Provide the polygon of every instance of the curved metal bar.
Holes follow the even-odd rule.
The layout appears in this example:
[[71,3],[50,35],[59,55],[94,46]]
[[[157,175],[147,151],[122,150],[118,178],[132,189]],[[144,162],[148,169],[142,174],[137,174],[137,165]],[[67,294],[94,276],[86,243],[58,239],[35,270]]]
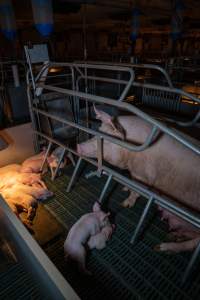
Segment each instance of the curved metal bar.
[[[97,137],[97,140],[105,139],[106,140],[116,144],[129,150],[130,151],[138,152],[143,151],[148,148],[159,131],[156,125],[154,125],[151,132],[142,145],[135,145],[131,143],[122,141],[116,138],[103,133],[103,132],[96,131],[92,129],[88,128],[86,130],[86,127],[64,119],[53,115],[42,110],[41,109],[33,108],[33,112],[34,111],[44,116],[46,116],[52,119],[78,129],[86,132]],[[99,144],[100,146],[100,142],[98,142]]]
[[[162,196],[143,184],[134,179],[130,179],[120,174],[109,167],[102,165],[103,174],[109,175],[112,174],[112,178],[118,182],[139,193],[145,197],[149,199],[151,197],[154,199],[155,203],[162,207],[166,209],[190,223],[200,229],[200,217],[199,213],[195,213],[187,208],[184,207],[184,205],[178,204],[174,201],[172,201],[169,197],[162,195]],[[96,160],[89,158],[80,156],[77,152],[69,147],[63,143],[55,139],[50,137],[47,135],[37,131],[35,133],[55,144],[64,148],[68,151],[74,154],[79,157],[79,161],[83,159],[93,165],[98,167],[98,163]]]
[[[158,65],[148,64],[142,64],[126,63],[122,63],[102,62],[88,61],[85,63],[94,64],[107,65],[124,66],[137,68],[144,69],[154,69],[160,71],[164,76],[169,86],[169,87],[173,88],[173,85],[171,80],[166,70],[162,68],[162,67]],[[79,60],[78,63],[80,63]]]
[[[131,68],[123,67],[119,67],[104,65],[80,64],[76,64],[76,68],[85,67],[86,67],[89,69],[99,69],[106,70],[121,71],[128,72],[130,73],[130,77],[129,81],[124,81],[124,84],[127,84],[118,100],[119,101],[123,101],[129,90],[133,82],[135,77],[135,73],[134,72]],[[114,79],[105,78],[101,81],[114,82],[118,83],[120,82]],[[80,70],[79,68],[79,72],[82,73],[83,77],[86,78]],[[100,79],[98,80],[101,80],[101,77],[96,77]],[[87,79],[89,78],[87,75]],[[89,77],[92,78],[92,76]],[[112,80],[114,81],[111,81]]]
[[[64,94],[73,95],[77,96],[81,98],[85,101],[86,101],[86,99],[92,102],[101,103],[103,103],[111,106],[115,106],[122,109],[126,110],[134,114],[135,114],[145,120],[151,124],[156,126],[161,130],[180,142],[181,143],[198,154],[200,154],[200,148],[198,147],[181,137],[181,134],[177,134],[174,130],[169,128],[158,120],[156,120],[136,107],[127,103],[123,102],[121,102],[111,99],[94,95],[84,93],[61,88],[54,87],[47,85],[38,85],[48,90],[57,91]],[[123,146],[127,145],[130,152],[132,148],[128,146],[128,143],[125,143],[116,139],[110,137],[101,133],[101,136],[106,138],[115,143],[119,142],[119,145]],[[62,119],[58,121],[65,122],[71,123],[70,122]],[[54,117],[56,120],[56,118],[60,119],[58,117]],[[49,115],[50,118],[53,115]],[[41,112],[45,114],[42,110]],[[77,125],[75,126],[81,126],[79,125],[75,124]]]
[[[111,83],[122,84],[126,85],[126,86],[123,91],[123,92],[119,98],[120,99],[116,99],[119,101],[123,101],[129,90],[132,85],[132,83],[134,79],[135,78],[130,78],[130,80],[128,81],[116,79],[109,78],[103,77],[91,76],[87,76],[87,79],[92,80],[106,82]],[[85,78],[85,76],[80,76],[77,78],[77,82],[81,81],[80,80]]]
[[[48,65],[43,67],[42,72],[43,73],[45,68],[49,67],[58,66],[66,66],[71,68],[71,71],[74,67],[84,78],[84,75],[79,68],[87,66],[88,68],[110,70],[127,71],[131,73],[131,76],[134,74],[131,72],[131,68],[125,67],[126,66],[132,66],[132,64],[124,64],[123,63],[121,67],[119,64],[114,64],[115,67],[110,66],[109,64],[105,65],[102,64],[104,63],[97,63],[97,61],[94,65],[88,64],[82,63],[84,64],[66,63],[61,63],[49,62]],[[169,86],[169,87],[162,86],[151,84],[134,82],[134,76],[131,83],[131,78],[128,83],[127,89],[124,90],[124,94],[122,94],[118,100],[122,101],[126,95],[131,85],[139,87],[152,89],[169,92],[175,93],[180,95],[185,96],[194,101],[200,104],[200,99],[182,90],[175,88],[171,85],[169,81],[168,80]],[[199,120],[200,116],[200,109],[199,111],[196,115],[191,121],[187,122],[181,122],[175,121],[173,122],[181,126],[187,127],[192,126]],[[156,69],[162,71],[160,70],[166,71],[159,66],[155,65],[150,65],[146,64],[142,65],[133,64],[136,67],[142,68],[147,66],[148,67]],[[33,81],[33,85],[35,85],[35,81]],[[121,83],[125,83],[125,81]],[[120,81],[117,82],[120,83]]]

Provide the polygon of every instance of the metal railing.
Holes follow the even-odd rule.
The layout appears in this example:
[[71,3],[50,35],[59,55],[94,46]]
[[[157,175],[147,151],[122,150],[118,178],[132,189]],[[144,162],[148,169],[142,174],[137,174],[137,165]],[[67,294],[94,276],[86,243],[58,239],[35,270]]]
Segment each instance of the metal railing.
[[[114,63],[113,66],[122,66],[132,68],[134,71],[138,69],[149,70],[157,70],[164,78],[168,86],[154,84],[150,83],[142,83],[137,81],[137,78],[134,79],[132,86],[141,89],[141,97],[140,101],[144,104],[151,105],[155,107],[161,108],[172,112],[179,113],[181,109],[182,98],[186,97],[190,100],[196,103],[200,104],[200,99],[192,94],[188,93],[181,89],[175,88],[174,87],[170,78],[166,70],[161,67],[157,65],[148,64]],[[188,127],[195,125],[199,119],[200,115],[200,107],[199,110],[196,114],[191,121],[181,122],[182,121],[177,121],[170,119],[170,121],[175,123],[179,125],[179,126]],[[92,62],[90,61],[84,64],[88,65],[87,63],[91,64],[92,63],[103,65],[103,64],[108,65],[112,64],[108,62]],[[95,81],[97,79],[94,77],[88,78]],[[120,79],[117,83],[120,84]],[[122,82],[125,83],[125,80]]]
[[[166,197],[158,195],[157,193],[151,190],[146,186],[139,183],[135,180],[131,180],[113,170],[113,169],[107,167],[103,164],[102,143],[107,140],[131,151],[142,151],[147,148],[150,144],[154,142],[155,136],[159,131],[161,131],[169,135],[199,155],[200,153],[200,149],[198,146],[194,145],[179,133],[151,117],[139,109],[127,103],[120,102],[115,100],[88,94],[81,92],[49,86],[50,85],[39,84],[38,87],[42,87],[44,90],[53,91],[81,98],[84,101],[88,101],[93,103],[104,104],[123,109],[137,115],[148,122],[152,125],[152,130],[145,142],[141,145],[132,145],[124,141],[119,140],[106,134],[76,123],[67,120],[33,107],[33,112],[53,119],[62,123],[86,132],[89,134],[93,135],[100,141],[96,144],[98,148],[97,152],[98,154],[97,161],[84,157],[80,157],[68,187],[69,192],[75,179],[82,160],[85,160],[94,165],[97,166],[97,174],[104,172],[108,175],[108,181],[105,188],[102,192],[100,199],[102,200],[108,187],[110,180],[113,179],[141,194],[148,199],[146,206],[131,241],[134,242],[138,236],[142,225],[148,212],[151,207],[152,203],[156,203],[197,227],[200,228],[200,221],[199,216],[184,208],[184,206],[177,205],[177,203]],[[49,141],[49,145],[53,143],[61,146],[75,155],[80,156],[77,152],[59,141],[48,136],[39,131],[35,130],[35,133],[41,136]],[[193,265],[190,264],[189,271],[186,272],[189,273]],[[50,151],[50,146],[47,150]]]
[[[28,82],[28,92],[31,112],[33,115],[46,117],[57,121],[85,132],[96,137],[97,139],[97,152],[98,156],[96,160],[80,156],[76,151],[60,141],[41,132],[41,130],[34,126],[34,130],[35,134],[47,140],[49,144],[43,164],[44,163],[50,151],[52,144],[55,144],[60,146],[71,153],[79,157],[78,161],[71,178],[67,190],[69,192],[75,180],[82,160],[84,160],[96,166],[97,168],[96,174],[100,176],[104,172],[108,177],[107,181],[98,200],[102,202],[107,189],[112,179],[126,186],[142,195],[147,199],[147,203],[131,240],[132,243],[136,241],[140,232],[142,225],[146,218],[147,214],[153,203],[156,203],[197,227],[200,228],[200,220],[199,215],[187,209],[182,205],[178,204],[174,201],[167,197],[159,195],[156,191],[150,190],[148,186],[140,183],[133,179],[129,179],[110,168],[104,165],[103,160],[102,146],[105,140],[118,145],[131,151],[142,151],[148,148],[152,143],[156,142],[154,137],[158,137],[158,133],[162,132],[170,136],[194,152],[198,155],[200,154],[200,146],[193,144],[185,138],[185,136],[175,130],[168,127],[166,125],[150,116],[131,104],[115,100],[90,94],[86,91],[82,92],[75,90],[76,87],[75,80],[72,85],[72,89],[66,89],[36,82],[35,88],[41,88],[45,91],[52,91],[73,97],[74,101],[78,98],[82,101],[100,104],[105,104],[109,106],[124,110],[136,115],[151,124],[152,129],[149,135],[143,144],[137,145],[131,144],[88,127],[75,122],[64,119],[38,108],[31,96],[31,90],[32,86],[30,82]],[[180,95],[184,95],[197,102],[200,103],[200,100],[181,90],[167,87],[132,82],[132,85],[136,85],[150,87],[155,87],[156,90],[165,91],[172,91]],[[194,252],[184,275],[184,279],[185,281],[192,269],[200,250],[200,245]],[[62,64],[67,66],[73,70],[72,74],[74,74],[76,69],[83,78],[88,76],[79,69],[88,67],[84,64],[67,64]],[[192,123],[196,122],[200,116],[199,112],[191,122],[181,123],[179,124],[183,126],[188,126]],[[110,67],[101,65],[101,69],[106,70],[110,69]],[[122,83],[121,80],[114,79],[116,83]],[[92,68],[97,68],[97,65],[88,66]],[[59,65],[61,64],[54,63],[50,65]],[[91,77],[92,79],[96,80],[95,76]],[[116,65],[114,69],[118,68]]]
[[1,226],[3,226],[5,230],[5,238],[12,241],[12,247],[20,261],[24,264],[28,272],[32,274],[40,289],[42,295],[46,298],[54,300],[56,299],[61,300],[67,299],[72,300],[80,299],[65,279],[50,260],[30,234],[24,226],[12,211],[8,205],[3,199],[0,194],[0,208]]

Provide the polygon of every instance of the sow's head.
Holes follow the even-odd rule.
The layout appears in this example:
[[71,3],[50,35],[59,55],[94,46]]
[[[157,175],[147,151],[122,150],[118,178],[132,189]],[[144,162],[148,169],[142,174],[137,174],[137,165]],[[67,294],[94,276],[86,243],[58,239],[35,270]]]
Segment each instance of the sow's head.
[[[97,110],[95,106],[94,109],[96,115],[96,119],[102,120],[101,121],[101,125],[99,129],[99,131],[103,132],[111,136],[113,136],[123,140],[125,139],[125,131],[121,125],[119,124],[118,120],[107,113],[100,110]],[[103,146],[103,158],[109,162],[115,165],[118,164],[118,163],[121,158],[121,152],[122,148],[119,146],[104,139]],[[77,151],[80,155],[88,157],[97,157],[97,141],[96,137],[93,137],[93,138],[83,143],[77,145]]]

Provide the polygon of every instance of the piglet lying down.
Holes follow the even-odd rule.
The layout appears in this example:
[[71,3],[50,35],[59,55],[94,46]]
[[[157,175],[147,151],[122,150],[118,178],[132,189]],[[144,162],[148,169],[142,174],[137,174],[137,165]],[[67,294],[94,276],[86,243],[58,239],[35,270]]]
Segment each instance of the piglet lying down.
[[[66,240],[64,244],[65,257],[70,260],[76,263],[80,271],[88,275],[92,274],[86,268],[86,248],[89,247],[90,249],[94,248],[101,249],[105,246],[105,239],[110,238],[113,228],[109,221],[108,217],[111,213],[106,213],[102,211],[99,204],[95,203],[93,207],[93,212],[83,215],[72,227],[69,232]],[[104,228],[104,232],[100,232],[103,230]]]
[[35,184],[31,186],[19,183],[17,183],[12,186],[4,189],[1,192],[2,195],[15,214],[19,217],[19,213],[23,211],[27,212],[27,219],[28,221],[32,221],[35,217],[36,211],[38,205],[37,203],[37,199],[43,200],[53,195],[53,193],[46,188],[43,187],[39,184]]

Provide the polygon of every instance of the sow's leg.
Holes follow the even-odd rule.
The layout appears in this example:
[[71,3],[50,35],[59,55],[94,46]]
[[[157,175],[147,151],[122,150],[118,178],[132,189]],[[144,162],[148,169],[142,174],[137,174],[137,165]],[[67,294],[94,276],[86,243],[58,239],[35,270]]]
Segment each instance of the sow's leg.
[[122,206],[125,207],[129,207],[129,208],[133,206],[134,206],[135,203],[137,199],[140,195],[136,192],[135,191],[131,191],[130,194],[127,199],[126,199],[122,202]]

